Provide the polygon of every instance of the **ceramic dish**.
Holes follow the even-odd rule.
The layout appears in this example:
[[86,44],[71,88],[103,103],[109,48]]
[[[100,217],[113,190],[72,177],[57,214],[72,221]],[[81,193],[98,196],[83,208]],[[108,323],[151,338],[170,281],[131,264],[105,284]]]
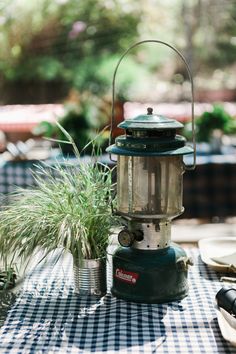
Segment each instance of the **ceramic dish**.
[[217,307],[217,316],[218,322],[221,332],[221,333],[225,340],[227,340],[231,345],[236,346],[236,318],[231,315],[223,309],[219,307]]
[[15,157],[13,156],[7,151],[1,154],[1,158],[5,161],[10,162],[29,161],[44,160],[49,158],[50,156],[50,151],[41,149],[33,149],[27,153],[24,157]]
[[209,238],[203,239],[198,242],[200,254],[202,261],[210,267],[215,270],[221,272],[231,272],[229,273],[235,272],[235,267],[233,267],[229,264],[221,264],[213,260],[213,259],[225,257],[232,255],[236,250],[236,237],[219,237],[215,238]]

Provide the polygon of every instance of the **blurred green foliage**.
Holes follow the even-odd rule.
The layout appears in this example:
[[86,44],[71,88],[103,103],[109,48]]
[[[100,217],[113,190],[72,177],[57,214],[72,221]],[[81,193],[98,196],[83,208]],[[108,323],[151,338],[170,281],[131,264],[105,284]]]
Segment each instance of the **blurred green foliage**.
[[82,1],[73,0],[52,2],[48,0],[31,1],[23,0],[16,2],[8,0],[0,9],[0,27],[1,31],[0,40],[1,49],[0,58],[0,76],[1,80],[20,81],[61,81],[80,90],[89,90],[97,94],[105,92],[111,80],[104,69],[105,65],[111,58],[124,50],[137,36],[137,28],[140,13],[134,1],[128,1],[133,6],[128,10],[118,2],[90,0]]
[[215,13],[216,17],[211,20],[214,24],[215,32],[214,36],[211,32],[211,43],[214,37],[214,46],[212,42],[209,48],[208,56],[206,62],[210,65],[213,63],[219,67],[223,67],[226,65],[234,64],[236,61],[236,1],[226,1],[223,11],[217,12],[217,7]]
[[[195,83],[200,87],[206,86],[212,90],[223,86],[235,90],[236,84],[230,68],[235,64],[236,50],[236,8],[234,0],[165,0],[148,0],[144,1],[128,0],[88,0],[84,1],[70,0],[17,0],[4,0],[0,5],[0,82],[12,82],[61,83],[68,89],[72,87],[81,91],[88,90],[99,96],[111,88],[111,78],[117,59],[121,53],[137,40],[150,38],[160,39],[172,43],[184,54],[196,78]],[[119,74],[124,73],[123,77],[119,78],[121,90],[124,96],[129,91],[135,96],[138,84],[144,92],[148,86],[153,93],[156,89],[156,83],[173,77],[172,86],[181,75],[180,86],[186,79],[186,71],[183,64],[170,49],[162,46],[145,45],[131,52]],[[130,89],[130,82],[135,83]]]

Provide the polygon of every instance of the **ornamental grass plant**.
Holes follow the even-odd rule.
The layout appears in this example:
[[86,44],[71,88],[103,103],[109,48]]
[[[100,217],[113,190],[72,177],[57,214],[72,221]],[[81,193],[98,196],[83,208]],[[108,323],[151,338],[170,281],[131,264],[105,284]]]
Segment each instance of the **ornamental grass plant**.
[[18,188],[12,196],[12,201],[0,214],[0,252],[3,258],[10,253],[20,258],[24,261],[31,258],[39,249],[44,251],[45,256],[59,247],[62,251],[69,251],[75,260],[81,265],[84,259],[96,259],[105,257],[109,239],[110,230],[114,220],[111,210],[111,203],[113,186],[112,181],[112,170],[98,161],[98,155],[94,152],[88,162],[84,162],[70,136],[68,136],[68,143],[72,144],[78,160],[75,166],[65,160],[63,164],[58,162],[52,167],[45,164],[37,166],[37,171],[33,174],[37,187],[26,189]]

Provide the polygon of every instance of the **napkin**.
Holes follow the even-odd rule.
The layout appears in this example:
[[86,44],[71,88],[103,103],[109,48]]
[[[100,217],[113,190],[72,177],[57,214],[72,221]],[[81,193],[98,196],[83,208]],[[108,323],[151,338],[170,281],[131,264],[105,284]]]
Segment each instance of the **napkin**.
[[226,311],[223,309],[219,307],[217,312],[217,316],[220,329],[223,337],[228,341],[234,346],[236,346],[236,318],[231,315]]

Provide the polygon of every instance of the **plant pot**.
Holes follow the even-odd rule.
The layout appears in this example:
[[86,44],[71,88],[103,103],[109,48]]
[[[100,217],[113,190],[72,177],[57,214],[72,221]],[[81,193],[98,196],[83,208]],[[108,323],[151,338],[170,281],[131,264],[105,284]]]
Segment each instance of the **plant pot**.
[[210,145],[211,153],[216,154],[221,154],[222,152],[222,148],[223,144],[222,140],[223,136],[223,132],[222,131],[218,129],[214,129],[211,135],[210,140]]
[[82,266],[81,264],[80,266],[78,260],[74,259],[73,265],[75,292],[82,295],[96,295],[101,296],[106,293],[106,263],[105,259],[88,259],[83,260]]

